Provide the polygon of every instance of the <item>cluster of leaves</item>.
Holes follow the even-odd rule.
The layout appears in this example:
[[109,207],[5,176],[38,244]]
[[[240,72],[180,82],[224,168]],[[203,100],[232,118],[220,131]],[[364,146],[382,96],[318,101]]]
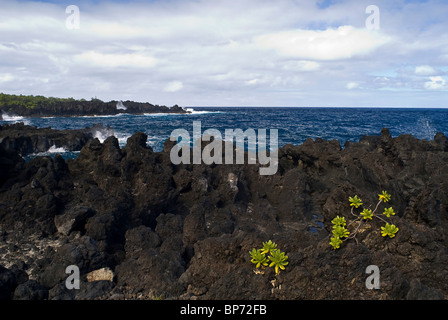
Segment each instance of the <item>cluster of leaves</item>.
[[[377,204],[374,210],[366,208],[363,209],[358,216],[354,213],[354,209],[357,209],[363,205],[362,200],[356,195],[353,197],[349,197],[349,199],[351,210],[351,214],[356,217],[356,218],[347,225],[345,218],[338,216],[331,221],[333,225],[332,236],[330,240],[330,244],[335,250],[339,248],[344,240],[354,238],[357,242],[356,237],[363,223],[374,218],[378,219],[385,222],[385,226],[380,228],[383,237],[389,236],[390,238],[394,238],[399,229],[394,225],[388,222],[377,213],[379,206],[383,201],[385,203],[390,201],[391,197],[386,191],[382,191],[382,193],[378,195],[379,199]],[[385,208],[383,214],[388,218],[391,216],[395,215],[393,208],[389,207],[390,208]],[[352,225],[355,227],[351,234],[347,228]]]
[[[284,254],[286,253],[277,249],[277,244],[270,240],[263,243],[263,247],[260,249],[254,249],[249,252],[251,256],[251,262],[256,265],[256,268],[263,268],[268,266],[275,268],[275,273],[278,274],[280,270],[284,270],[286,265],[289,263],[286,261],[289,257]],[[265,255],[270,254],[268,257]]]

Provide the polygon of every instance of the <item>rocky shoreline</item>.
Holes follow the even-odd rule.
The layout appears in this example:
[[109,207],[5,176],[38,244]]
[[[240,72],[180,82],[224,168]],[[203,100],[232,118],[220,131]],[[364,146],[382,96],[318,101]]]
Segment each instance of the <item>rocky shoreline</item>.
[[51,148],[63,148],[67,151],[80,151],[85,144],[99,133],[104,136],[113,135],[113,129],[97,124],[83,129],[65,130],[57,130],[50,128],[39,128],[35,126],[29,126],[22,123],[16,123],[14,124],[6,124],[0,127],[0,144],[6,151],[15,151],[23,157],[34,154],[47,152]]
[[89,100],[82,99],[78,100],[71,98],[58,98],[38,96],[33,96],[15,95],[0,93],[0,121],[3,114],[26,117],[49,117],[56,116],[60,117],[106,115],[115,115],[123,113],[132,114],[159,113],[190,113],[181,107],[175,105],[171,107],[156,105],[147,102],[123,101],[118,101],[114,100],[106,102],[96,98]]
[[[259,165],[172,165],[169,155],[173,144],[168,139],[162,152],[155,152],[146,145],[147,135],[138,131],[128,139],[126,147],[120,148],[116,137],[109,137],[103,143],[91,137],[83,144],[78,158],[66,161],[59,155],[53,157],[37,157],[25,163],[20,154],[21,144],[0,145],[0,299],[78,299],[122,300],[130,299],[446,299],[448,294],[448,138],[439,132],[431,141],[419,140],[407,134],[394,138],[384,128],[379,136],[365,136],[358,142],[346,143],[343,149],[338,142],[311,138],[299,146],[285,145],[279,149],[279,171],[273,176],[259,176]],[[358,241],[347,241],[336,251],[330,247],[331,220],[338,215],[350,217],[349,196],[358,195],[367,203],[374,203],[382,189],[390,192],[396,215],[390,218],[400,231],[391,239],[382,237],[375,222],[358,236]],[[256,274],[248,252],[268,240],[275,241],[289,257],[289,264],[277,277],[269,267],[263,274]],[[80,289],[67,290],[65,269],[71,265],[78,266],[81,278]],[[368,265],[377,265],[380,271],[380,289],[368,290],[365,285]]]

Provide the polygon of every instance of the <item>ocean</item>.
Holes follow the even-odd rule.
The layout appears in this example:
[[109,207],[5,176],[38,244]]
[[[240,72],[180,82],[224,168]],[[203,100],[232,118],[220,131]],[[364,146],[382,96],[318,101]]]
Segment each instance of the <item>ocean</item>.
[[[266,129],[269,135],[269,129],[278,129],[278,147],[288,144],[300,145],[308,138],[320,138],[328,140],[339,140],[342,147],[346,141],[358,141],[363,135],[379,135],[382,128],[388,128],[393,137],[403,134],[410,134],[419,139],[431,140],[438,131],[448,135],[448,109],[383,108],[304,108],[282,107],[190,107],[191,114],[155,114],[137,115],[123,114],[111,116],[57,117],[36,118],[6,117],[1,123],[23,122],[28,125],[40,127],[50,127],[56,129],[78,129],[100,123],[105,127],[109,126],[113,130],[101,132],[96,132],[96,137],[103,141],[111,134],[117,137],[121,147],[126,146],[126,140],[137,131],[145,132],[148,136],[147,144],[151,146],[154,151],[161,151],[164,143],[174,129],[185,129],[191,133],[193,128],[193,121],[201,121],[202,132],[207,129],[212,128],[217,129],[224,134],[225,129]],[[79,152],[67,152],[62,148],[52,147],[46,154],[60,153],[65,157],[76,157]]]

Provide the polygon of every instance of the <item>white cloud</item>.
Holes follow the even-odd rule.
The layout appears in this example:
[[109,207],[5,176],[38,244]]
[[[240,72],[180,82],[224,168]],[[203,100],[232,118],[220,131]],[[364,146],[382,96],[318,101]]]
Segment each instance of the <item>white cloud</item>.
[[169,83],[164,87],[164,91],[167,92],[175,92],[179,91],[183,89],[183,83],[180,81],[173,81]]
[[426,65],[420,65],[415,68],[415,71],[414,71],[416,75],[427,76],[431,76],[436,74],[437,72],[432,66]]
[[0,74],[0,82],[8,82],[14,80],[14,76],[13,75],[9,73],[4,73],[6,74]]
[[249,85],[254,85],[260,82],[260,80],[258,79],[253,79],[246,81],[246,84]]
[[[0,81],[3,92],[82,98],[98,97],[105,100],[134,100],[169,105],[314,105],[319,106],[364,103],[379,105],[380,101],[388,104],[392,94],[401,93],[393,100],[402,105],[433,98],[423,105],[442,105],[441,98],[447,85],[445,66],[448,60],[446,22],[448,4],[440,2],[430,6],[414,2],[410,3],[379,0],[375,3],[381,9],[381,28],[377,32],[365,29],[365,3],[358,0],[346,0],[334,1],[323,9],[316,4],[321,0],[299,1],[281,0],[277,1],[239,0],[216,1],[198,0],[144,1],[100,1],[86,0],[80,3],[80,29],[68,30],[64,24],[67,17],[64,4],[33,0],[0,1]],[[440,91],[438,95],[422,95],[422,88]],[[340,88],[353,89],[349,94]]]
[[357,88],[359,85],[358,83],[354,82],[349,82],[346,84],[346,88],[350,90],[353,89]]
[[88,32],[100,37],[106,37],[114,39],[121,38],[125,39],[135,37],[140,37],[148,35],[148,30],[143,27],[127,25],[120,24],[112,22],[106,21],[100,21],[89,25],[81,27]]
[[425,82],[424,87],[429,90],[448,90],[448,86],[446,81],[443,77],[439,76],[433,76],[428,78],[430,78],[430,81]]
[[383,45],[391,41],[391,37],[378,32],[346,25],[335,28],[329,28],[325,30],[291,30],[268,34],[257,37],[256,42],[258,46],[262,48],[273,49],[285,56],[294,57],[303,59],[330,60],[348,59],[358,55],[368,54]]
[[141,53],[127,53],[123,54],[117,53],[102,53],[94,51],[87,51],[75,56],[75,60],[76,60],[80,63],[86,63],[91,64],[97,66],[114,68],[115,67],[121,67],[142,68],[153,67],[156,63],[156,59],[151,56]]
[[282,69],[290,71],[298,71],[296,72],[305,71],[316,71],[320,69],[321,65],[321,64],[315,61],[303,60],[292,60],[294,61],[289,61],[283,64]]

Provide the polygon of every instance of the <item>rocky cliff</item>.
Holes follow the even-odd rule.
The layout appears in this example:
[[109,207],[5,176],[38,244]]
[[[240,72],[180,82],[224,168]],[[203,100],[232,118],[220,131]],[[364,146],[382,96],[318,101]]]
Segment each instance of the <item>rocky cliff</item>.
[[16,151],[22,156],[26,156],[32,154],[40,153],[48,151],[51,147],[58,148],[63,148],[68,151],[80,151],[83,146],[98,132],[104,133],[104,135],[112,135],[114,131],[110,128],[106,128],[99,124],[82,129],[66,130],[57,130],[50,128],[39,128],[25,125],[21,123],[12,124],[0,126],[0,145],[6,150]]
[[2,114],[15,115],[27,117],[69,116],[102,115],[114,115],[122,113],[136,114],[153,113],[189,113],[177,105],[171,107],[155,105],[145,102],[123,101],[117,101],[113,100],[108,102],[104,102],[99,99],[93,98],[90,100],[80,99],[82,100],[76,100],[72,98],[60,98],[37,96],[13,95],[0,93],[0,119],[2,119]]
[[[129,138],[125,148],[120,148],[114,136],[101,143],[96,139],[89,139],[75,160],[64,161],[62,157],[37,157],[26,163],[13,151],[0,147],[0,298],[5,299],[266,299],[442,299],[448,297],[448,237],[448,138],[438,133],[432,141],[419,140],[409,135],[392,138],[386,128],[380,135],[363,137],[359,142],[346,144],[343,149],[337,141],[308,140],[300,146],[286,145],[279,150],[279,172],[272,176],[259,176],[258,165],[172,165],[169,154],[172,144],[167,141],[163,152],[154,152],[146,144],[146,135],[138,132]],[[390,203],[398,214],[390,219],[400,228],[395,238],[381,237],[380,224],[374,221],[355,240],[347,241],[336,251],[330,247],[331,220],[338,215],[350,218],[349,196],[358,195],[367,203],[375,203],[381,190],[387,190],[392,196]],[[248,252],[271,239],[288,255],[289,265],[276,277],[270,267],[263,274],[256,274]],[[68,275],[64,272],[68,265],[78,266],[81,276],[80,289],[68,290],[65,284]],[[366,267],[377,265],[380,272],[380,289],[366,290]]]

